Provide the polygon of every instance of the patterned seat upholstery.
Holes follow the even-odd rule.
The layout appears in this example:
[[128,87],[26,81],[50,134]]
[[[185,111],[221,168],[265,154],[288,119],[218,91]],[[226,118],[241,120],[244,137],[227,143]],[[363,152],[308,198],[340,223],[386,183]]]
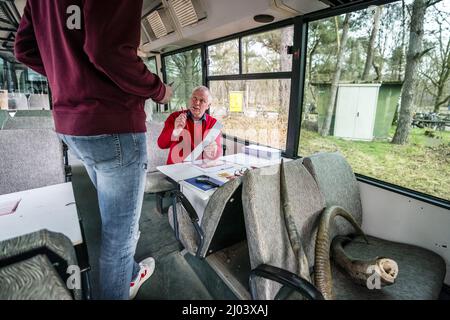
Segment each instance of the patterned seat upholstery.
[[57,184],[65,182],[65,174],[62,144],[53,130],[49,129],[21,129],[17,130],[0,130],[0,194],[5,194]]
[[172,190],[176,187],[172,182],[168,180],[166,176],[158,171],[156,167],[165,165],[167,161],[169,149],[164,150],[160,149],[157,143],[157,140],[164,126],[164,122],[161,122],[152,120],[146,122],[148,139],[147,144],[147,148],[149,160],[147,174],[147,179],[145,187],[145,193],[152,193],[156,194],[157,199],[157,209],[159,213],[162,213],[162,202],[165,193]]
[[33,116],[19,117],[10,118],[4,125],[3,128],[4,130],[27,129],[55,129],[54,121],[52,117]]
[[[80,288],[69,290],[66,285],[67,271],[68,266],[77,266],[77,261],[74,248],[69,238],[62,234],[45,230],[41,230],[36,232],[0,242],[0,288],[0,300],[8,299],[9,300],[31,300],[54,299],[62,300],[71,299],[81,299],[82,293]],[[79,277],[77,283],[81,283]]]
[[[357,182],[350,167],[343,157],[337,154],[323,154],[284,163],[283,170],[264,171],[265,169],[251,170],[244,176],[243,187],[243,202],[251,266],[253,270],[261,265],[270,265],[289,271],[305,279],[304,275],[305,265],[310,273],[308,281],[313,282],[316,236],[321,214],[326,206],[338,205],[355,214],[358,223],[362,223],[363,215]],[[366,259],[378,256],[386,256],[395,260],[399,267],[399,275],[395,284],[379,290],[372,290],[354,283],[341,268],[332,263],[333,289],[336,299],[377,299],[381,300],[404,299],[438,299],[445,274],[445,264],[442,258],[429,250],[406,244],[397,243],[369,236],[369,244],[365,243],[360,237],[356,237],[345,246],[346,253],[355,258]],[[300,294],[283,293],[280,283],[257,276],[254,281],[255,293],[253,298],[258,299],[291,298],[303,298]],[[338,224],[329,234],[334,235],[341,234],[348,235],[354,233],[351,226],[343,219]],[[295,249],[295,239],[292,234],[296,235],[304,252],[304,259]]]
[[19,110],[15,113],[14,117],[52,117],[52,111],[50,110]]
[[176,219],[174,219],[174,207],[170,206],[168,215],[170,225],[175,229],[175,220],[176,222],[180,241],[190,254],[203,258],[213,252],[229,246],[245,239],[245,229],[241,206],[241,179],[237,178],[229,181],[216,190],[210,198],[204,211],[202,219],[197,224],[203,235],[203,242],[201,242],[198,234],[186,208],[180,203],[176,203]]
[[42,110],[50,110],[50,106],[49,95],[47,94],[31,94],[29,98],[28,99],[29,109]]
[[[354,284],[350,278],[337,267],[332,264],[333,282],[336,299],[416,299],[420,300],[437,299],[440,293],[445,275],[445,262],[440,256],[428,250],[415,246],[393,242],[369,236],[369,244],[365,243],[359,236],[344,247],[347,253],[355,258],[366,259],[378,256],[384,256],[392,258],[397,262],[399,269],[398,277],[393,285],[377,290],[371,290]],[[305,158],[303,162],[316,181],[325,199],[327,206],[337,205],[342,207],[354,216],[355,220],[361,225],[364,217],[360,198],[358,183],[349,164],[343,156],[338,153],[321,153]],[[343,235],[353,233],[353,228],[344,220],[336,221],[337,227],[330,233],[330,237],[338,234]]]
[[[280,165],[250,171],[244,176],[243,187],[243,204],[251,266],[252,270],[261,265],[268,265],[280,268],[300,276],[300,269],[305,267],[305,261],[301,261],[294,252],[290,240],[288,228],[293,229],[298,228],[301,237],[306,239],[304,246],[308,247],[307,254],[309,261],[313,261],[314,249],[313,245],[314,239],[305,237],[317,229],[317,218],[324,206],[320,193],[312,177],[303,166],[300,160],[294,160],[284,164],[284,177],[288,186],[289,201],[295,212],[293,221],[288,222],[282,209]],[[281,285],[275,281],[257,277],[255,281],[255,294],[254,299],[273,300],[279,293]]]

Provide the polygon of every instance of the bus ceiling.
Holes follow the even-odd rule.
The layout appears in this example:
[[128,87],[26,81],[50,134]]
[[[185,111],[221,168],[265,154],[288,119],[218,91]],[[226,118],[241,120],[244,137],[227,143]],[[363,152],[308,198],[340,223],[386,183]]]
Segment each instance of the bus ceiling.
[[336,0],[306,0],[302,1],[294,0],[254,0],[250,1],[232,0],[144,0],[142,22],[142,40],[141,50],[144,54],[151,55],[155,52],[162,53],[168,52],[255,28],[264,25],[254,20],[256,15],[264,15],[263,18],[272,16],[274,18],[262,21],[275,22],[342,4],[362,1]]
[[[249,1],[232,0],[143,0],[142,29],[140,55],[145,56],[168,52],[258,27],[265,23],[256,21],[255,15],[263,15],[263,21],[275,22],[317,11],[331,7],[367,2],[363,0],[256,0]],[[13,46],[18,25],[27,0],[16,0],[14,1],[0,1],[0,57],[14,63]],[[273,19],[264,20],[271,16]]]

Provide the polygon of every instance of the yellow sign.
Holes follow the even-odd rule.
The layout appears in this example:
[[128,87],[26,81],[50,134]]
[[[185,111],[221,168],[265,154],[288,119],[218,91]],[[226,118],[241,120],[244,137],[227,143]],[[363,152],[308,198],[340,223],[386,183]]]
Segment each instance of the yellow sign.
[[230,91],[229,95],[230,107],[230,112],[243,112],[243,91]]
[[0,109],[8,109],[8,91],[6,90],[0,90]]

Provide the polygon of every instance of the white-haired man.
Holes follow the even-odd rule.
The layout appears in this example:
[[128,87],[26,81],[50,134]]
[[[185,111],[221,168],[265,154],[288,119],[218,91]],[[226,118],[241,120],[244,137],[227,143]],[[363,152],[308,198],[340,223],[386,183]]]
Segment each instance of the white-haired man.
[[[190,155],[199,144],[204,143],[204,140],[212,129],[221,127],[220,123],[213,117],[205,112],[210,108],[212,98],[209,89],[204,86],[199,86],[193,90],[188,110],[183,110],[172,113],[165,122],[165,125],[158,139],[158,144],[161,149],[166,149],[170,148],[167,164],[172,164],[182,162],[186,157]],[[217,134],[211,142],[201,150],[200,158],[212,160],[222,156],[221,134]]]

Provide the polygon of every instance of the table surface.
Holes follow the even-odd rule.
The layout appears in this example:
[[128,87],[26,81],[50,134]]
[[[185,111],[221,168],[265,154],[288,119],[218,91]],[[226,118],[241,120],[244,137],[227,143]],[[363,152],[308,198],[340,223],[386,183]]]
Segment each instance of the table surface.
[[12,238],[44,229],[51,231],[62,233],[68,237],[75,246],[83,242],[72,186],[72,182],[54,185],[8,194],[0,195],[0,204],[21,199],[14,213],[0,216],[0,241]]
[[[157,167],[158,170],[179,184],[180,190],[187,198],[189,200],[196,211],[201,221],[205,209],[210,197],[216,190],[216,188],[205,191],[199,189],[184,180],[202,175],[206,175],[224,182],[229,180],[225,177],[220,176],[223,174],[233,175],[238,170],[244,168],[248,169],[265,167],[276,164],[281,162],[281,159],[276,159],[270,160],[256,157],[242,153],[225,156],[218,159],[224,161],[231,165],[227,168],[222,170],[211,172],[205,172],[200,169],[189,162],[162,166]],[[290,159],[283,159],[289,161]]]

